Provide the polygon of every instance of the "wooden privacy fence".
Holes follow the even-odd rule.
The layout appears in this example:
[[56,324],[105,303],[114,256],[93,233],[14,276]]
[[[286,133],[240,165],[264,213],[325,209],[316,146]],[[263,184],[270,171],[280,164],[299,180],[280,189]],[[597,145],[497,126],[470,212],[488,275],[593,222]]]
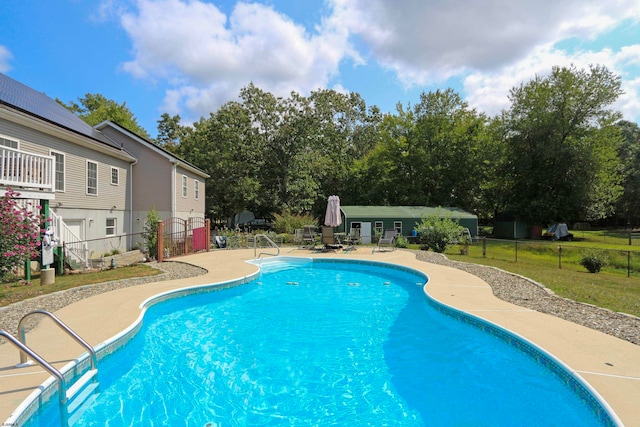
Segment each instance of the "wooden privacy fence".
[[209,251],[210,247],[210,220],[198,217],[193,217],[186,220],[178,217],[171,217],[158,222],[158,262],[162,262],[166,258],[180,256],[203,251]]

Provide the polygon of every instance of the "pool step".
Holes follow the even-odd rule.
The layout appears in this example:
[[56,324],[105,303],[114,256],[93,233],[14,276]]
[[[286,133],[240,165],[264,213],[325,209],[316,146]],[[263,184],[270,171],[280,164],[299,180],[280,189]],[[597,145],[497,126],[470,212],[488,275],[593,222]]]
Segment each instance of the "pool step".
[[88,371],[69,388],[66,393],[67,399],[67,403],[68,425],[71,426],[79,419],[82,414],[91,404],[97,397],[96,389],[97,390],[100,384],[96,381],[97,369],[93,369]]

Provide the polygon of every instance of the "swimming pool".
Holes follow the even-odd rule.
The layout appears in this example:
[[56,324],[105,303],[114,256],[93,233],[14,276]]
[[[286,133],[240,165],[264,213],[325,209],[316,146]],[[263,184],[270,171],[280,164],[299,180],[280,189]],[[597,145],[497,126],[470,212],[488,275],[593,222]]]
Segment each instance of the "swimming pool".
[[[100,392],[93,407],[85,412],[77,425],[187,425],[191,426],[246,425],[565,425],[598,426],[614,424],[608,414],[582,383],[532,345],[524,344],[512,335],[431,301],[422,291],[425,275],[405,268],[370,262],[323,260],[276,260],[263,263],[261,275],[251,282],[217,292],[200,293],[169,300],[148,309],[140,331],[120,350],[100,361]],[[31,425],[56,425],[57,404],[41,413]]]

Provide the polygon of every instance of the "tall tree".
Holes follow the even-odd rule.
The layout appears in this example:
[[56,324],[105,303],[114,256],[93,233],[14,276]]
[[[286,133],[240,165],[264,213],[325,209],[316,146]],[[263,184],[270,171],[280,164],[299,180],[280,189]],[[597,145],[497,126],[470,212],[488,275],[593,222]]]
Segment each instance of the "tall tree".
[[138,135],[150,140],[150,136],[146,130],[138,124],[137,120],[133,113],[126,105],[126,101],[120,104],[113,100],[107,98],[100,94],[92,94],[88,93],[83,97],[78,99],[79,103],[72,101],[68,104],[58,99],[55,100],[63,106],[78,116],[89,125],[94,126],[105,120],[109,120],[122,126]]
[[171,116],[167,113],[163,113],[157,123],[157,137],[154,142],[172,152],[176,152],[177,148],[181,140],[185,138],[191,130],[193,128],[186,126],[182,126],[180,122],[181,120],[180,115]]
[[601,66],[592,66],[588,71],[571,67],[554,67],[548,77],[538,77],[510,91],[511,108],[503,114],[507,147],[507,155],[510,163],[509,176],[504,184],[510,184],[510,203],[514,213],[529,223],[541,225],[554,221],[567,221],[580,218],[597,219],[611,214],[613,205],[620,194],[618,166],[616,152],[620,140],[619,135],[612,126],[621,115],[609,108],[621,93],[620,78]]
[[622,163],[622,169],[624,193],[617,203],[617,215],[631,226],[636,226],[640,224],[640,128],[638,124],[627,121],[621,121],[616,125],[620,128],[622,135],[622,143],[619,150],[619,156]]
[[229,102],[207,118],[202,118],[194,124],[193,130],[184,134],[176,148],[177,154],[207,172],[212,177],[206,180],[206,193],[205,208],[210,218],[217,222],[223,222],[228,218],[246,209],[257,211],[260,207],[261,184],[258,178],[262,157],[253,134],[252,124],[246,110],[241,103]]
[[361,192],[368,195],[366,201],[375,201],[380,204],[457,206],[466,209],[476,209],[478,190],[482,176],[480,159],[483,152],[480,147],[484,137],[486,118],[469,107],[454,90],[421,93],[420,103],[408,109],[399,104],[395,115],[387,115],[380,124],[376,147],[364,161],[358,163],[357,172]]

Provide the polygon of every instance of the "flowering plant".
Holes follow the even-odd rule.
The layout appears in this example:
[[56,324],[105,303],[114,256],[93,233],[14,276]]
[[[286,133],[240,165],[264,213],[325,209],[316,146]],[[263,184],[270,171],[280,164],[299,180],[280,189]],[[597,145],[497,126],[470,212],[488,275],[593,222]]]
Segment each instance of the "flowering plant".
[[42,222],[39,212],[40,206],[36,206],[34,210],[27,206],[20,206],[16,198],[21,194],[8,188],[4,196],[0,197],[0,280],[4,280],[10,276],[14,269],[22,263],[38,255],[39,251],[39,244],[40,226]]

